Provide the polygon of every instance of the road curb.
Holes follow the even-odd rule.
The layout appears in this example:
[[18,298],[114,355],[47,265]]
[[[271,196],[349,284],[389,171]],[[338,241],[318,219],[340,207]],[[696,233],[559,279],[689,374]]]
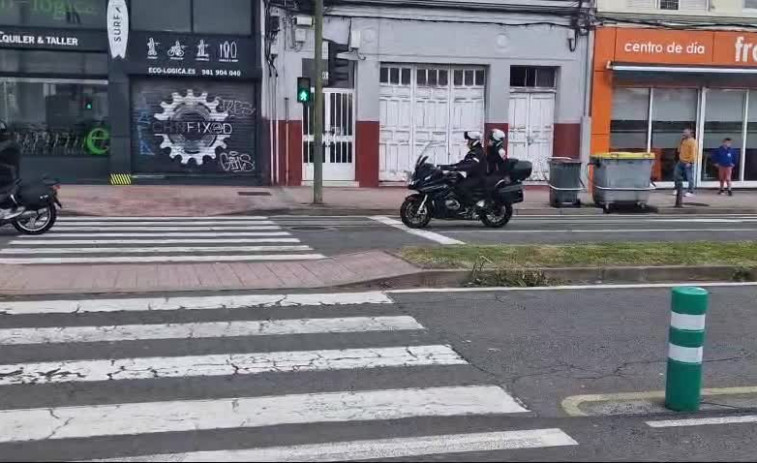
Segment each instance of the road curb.
[[[693,282],[714,282],[731,281],[747,277],[757,277],[757,267],[718,266],[635,266],[633,267],[583,267],[506,269],[513,272],[525,271],[534,274],[541,274],[556,285],[574,284],[641,283]],[[361,282],[335,286],[341,289],[395,289],[424,287],[439,288],[462,286],[469,283],[472,272],[466,269],[428,269],[402,275],[368,280]],[[496,277],[497,269],[484,269],[478,273],[479,277]],[[498,282],[497,286],[508,286]]]

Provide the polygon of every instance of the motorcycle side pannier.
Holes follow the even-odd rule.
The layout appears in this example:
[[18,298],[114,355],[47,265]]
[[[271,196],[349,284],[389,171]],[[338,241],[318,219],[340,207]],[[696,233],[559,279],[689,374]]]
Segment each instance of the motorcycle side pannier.
[[41,184],[24,184],[19,187],[17,195],[20,203],[28,209],[41,208],[47,205],[50,200],[50,189],[47,185]]
[[532,173],[533,168],[531,162],[518,160],[510,169],[510,178],[514,181],[523,181],[530,177]]
[[496,191],[497,199],[503,203],[511,204],[515,204],[520,203],[524,201],[524,193],[522,184],[510,184],[499,187]]

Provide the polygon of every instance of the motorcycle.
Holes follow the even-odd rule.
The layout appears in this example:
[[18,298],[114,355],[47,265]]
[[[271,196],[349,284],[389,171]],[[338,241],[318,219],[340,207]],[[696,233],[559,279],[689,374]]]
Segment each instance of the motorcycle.
[[13,202],[17,209],[12,213],[6,210],[4,214],[0,212],[0,226],[11,224],[18,232],[28,235],[40,235],[51,229],[57,220],[57,208],[63,208],[58,198],[59,181],[47,178],[38,181],[27,183],[17,180],[7,193],[3,195],[3,203]]
[[497,228],[504,227],[510,220],[513,214],[513,205],[524,201],[523,181],[531,175],[532,165],[528,161],[508,160],[508,174],[503,177],[488,177],[484,188],[473,192],[477,204],[473,209],[464,207],[454,188],[464,177],[460,172],[449,172],[428,162],[428,156],[422,153],[416,161],[415,168],[408,183],[408,188],[418,192],[407,197],[402,204],[400,212],[403,223],[410,228],[425,228],[432,218],[444,220],[480,220],[486,227]]

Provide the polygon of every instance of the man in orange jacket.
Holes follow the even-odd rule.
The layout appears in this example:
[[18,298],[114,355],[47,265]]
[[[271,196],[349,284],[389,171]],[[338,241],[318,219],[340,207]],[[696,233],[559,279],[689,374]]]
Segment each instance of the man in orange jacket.
[[679,155],[679,159],[674,172],[674,179],[677,184],[685,179],[688,183],[688,189],[685,195],[687,197],[692,197],[694,194],[694,182],[693,169],[698,157],[698,147],[696,139],[693,136],[691,129],[686,128],[683,132],[682,139],[678,149]]

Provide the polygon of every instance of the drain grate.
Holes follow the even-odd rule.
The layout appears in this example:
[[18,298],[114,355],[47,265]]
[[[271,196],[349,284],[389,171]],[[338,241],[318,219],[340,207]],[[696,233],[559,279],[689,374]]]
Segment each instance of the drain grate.
[[238,194],[240,196],[271,196],[271,193],[266,191],[239,191]]

